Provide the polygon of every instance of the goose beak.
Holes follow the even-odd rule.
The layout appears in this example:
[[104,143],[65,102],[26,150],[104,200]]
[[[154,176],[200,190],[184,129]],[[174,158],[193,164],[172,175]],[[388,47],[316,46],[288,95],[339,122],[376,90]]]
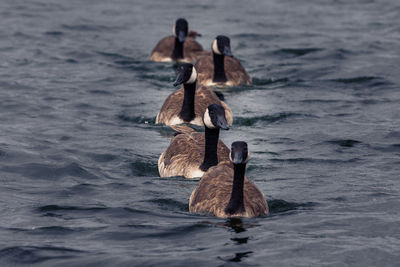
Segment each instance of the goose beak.
[[233,57],[233,55],[231,51],[231,48],[229,46],[225,46],[224,49],[223,54],[230,57]]
[[231,152],[231,157],[232,161],[234,164],[238,164],[242,163],[243,159],[242,153],[238,151],[236,152]]
[[186,35],[184,31],[179,31],[178,34],[178,38],[179,42],[183,43],[184,41],[185,43]]
[[229,126],[227,122],[225,117],[223,116],[219,116],[217,122],[217,126],[224,130],[229,130]]
[[184,83],[184,72],[179,72],[173,85],[174,86],[180,85],[180,84]]

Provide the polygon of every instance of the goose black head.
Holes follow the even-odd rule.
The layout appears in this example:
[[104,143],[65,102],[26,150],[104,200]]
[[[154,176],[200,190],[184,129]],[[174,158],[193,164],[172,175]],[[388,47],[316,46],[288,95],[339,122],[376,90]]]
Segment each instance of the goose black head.
[[176,21],[173,28],[173,32],[176,38],[178,38],[179,42],[183,43],[185,40],[188,34],[188,23],[185,18],[180,18],[176,20]]
[[231,148],[230,158],[233,163],[236,164],[246,164],[250,157],[250,153],[248,151],[248,147],[246,142],[242,141],[237,141],[232,143]]
[[230,43],[230,39],[226,36],[220,35],[216,37],[212,44],[212,51],[215,53],[219,55],[224,55],[226,56],[233,57],[231,50]]
[[206,127],[211,129],[215,129],[220,128],[225,130],[229,130],[229,126],[226,119],[225,114],[225,110],[221,105],[217,104],[212,104],[210,105],[209,105],[205,112],[203,117],[203,121]]
[[175,81],[173,85],[176,86],[182,84],[192,84],[196,82],[197,78],[197,72],[195,68],[192,64],[188,63],[183,63],[178,66],[178,73]]

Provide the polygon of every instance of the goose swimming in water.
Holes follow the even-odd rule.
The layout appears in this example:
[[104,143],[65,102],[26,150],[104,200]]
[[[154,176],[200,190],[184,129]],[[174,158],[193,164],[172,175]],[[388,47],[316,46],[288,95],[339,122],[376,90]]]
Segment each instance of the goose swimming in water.
[[218,162],[229,160],[229,150],[223,142],[219,138],[220,129],[228,130],[229,128],[225,115],[225,110],[221,105],[215,104],[211,104],[206,110],[203,117],[205,133],[199,133],[194,131],[183,133],[178,133],[171,141],[170,146],[159,156],[158,165],[159,173],[161,177],[182,176],[189,178],[201,177],[209,168],[218,164]]
[[226,103],[218,98],[217,95],[208,88],[204,86],[197,86],[197,81],[198,73],[191,63],[182,63],[178,68],[178,74],[174,86],[182,84],[184,86],[168,96],[156,117],[155,124],[164,124],[170,126],[185,123],[189,123],[201,126],[203,126],[203,122],[202,118],[207,107],[211,104],[220,104],[225,110],[225,115],[229,125],[232,125],[233,120],[232,116],[232,112]]
[[178,18],[173,27],[174,36],[168,36],[159,41],[158,43],[151,53],[150,60],[158,62],[170,62],[174,61],[193,62],[197,59],[197,53],[203,51],[202,47],[199,43],[195,41],[195,37],[201,35],[196,32],[192,31],[188,32],[188,22],[183,18]]
[[[197,187],[191,194],[189,202],[189,208],[190,212],[208,213],[213,214],[217,217],[225,218],[230,217],[253,217],[265,215],[269,213],[268,205],[263,193],[258,189],[254,183],[245,176],[245,172],[246,164],[249,158],[247,143],[240,141],[232,143],[230,155],[231,162],[223,162],[211,168],[204,174]],[[233,162],[233,169],[231,165]]]
[[195,67],[199,73],[198,77],[199,83],[207,86],[216,85],[236,86],[241,84],[246,85],[252,84],[251,78],[240,63],[238,59],[234,58],[231,52],[230,40],[227,36],[219,35],[212,43],[212,52],[202,52],[197,61]]

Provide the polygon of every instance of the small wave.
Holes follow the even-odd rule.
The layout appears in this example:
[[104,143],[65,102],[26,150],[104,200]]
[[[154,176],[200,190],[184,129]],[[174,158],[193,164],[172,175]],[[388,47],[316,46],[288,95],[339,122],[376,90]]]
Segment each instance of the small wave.
[[338,145],[344,147],[352,147],[356,145],[361,143],[361,141],[354,140],[350,139],[338,139],[334,140],[326,141],[326,143]]
[[221,260],[228,262],[241,262],[243,258],[245,258],[250,257],[248,256],[254,252],[252,251],[248,251],[246,252],[241,252],[235,253],[235,254],[232,258],[231,256],[225,257],[217,257]]
[[372,148],[378,151],[387,152],[400,152],[400,144],[389,144],[391,145],[383,146],[373,146]]
[[43,33],[46,35],[53,36],[60,36],[64,34],[62,31],[47,31]]
[[107,52],[97,51],[96,53],[105,57],[107,57],[111,58],[115,60],[127,61],[135,63],[139,62],[140,61],[136,61],[134,58],[127,56],[116,53]]
[[67,30],[80,31],[86,31],[84,32],[91,31],[112,31],[119,28],[115,27],[113,27],[102,25],[95,25],[79,24],[71,25],[63,24],[62,27],[63,28]]
[[157,163],[150,162],[136,161],[132,163],[131,162],[130,167],[131,171],[133,176],[141,176],[139,177],[147,176],[151,176],[155,177],[159,175],[158,171],[158,167]]
[[98,178],[97,176],[89,172],[82,167],[74,162],[61,167],[56,167],[52,165],[36,163],[32,163],[24,164],[13,166],[6,166],[0,169],[3,171],[11,173],[18,173],[24,176],[29,178],[50,179],[56,179],[61,178],[67,176],[72,176],[76,177],[94,179]]
[[157,205],[160,207],[164,210],[176,210],[183,211],[187,212],[189,209],[189,207],[187,203],[183,203],[169,198],[158,198],[156,199],[152,199],[147,202],[158,204]]
[[69,206],[51,205],[46,205],[44,206],[39,207],[36,209],[40,212],[46,212],[65,211],[93,211],[97,212],[98,211],[102,211],[108,209],[105,207],[87,207]]
[[300,209],[304,210],[308,210],[311,209],[317,205],[317,203],[312,202],[300,203],[292,202],[288,202],[284,200],[278,199],[274,199],[272,200],[268,200],[268,204],[269,208],[271,214],[278,213],[282,213],[286,212]]
[[93,90],[89,90],[90,93],[98,95],[112,95],[112,93],[108,91],[104,90],[94,89]]
[[110,240],[136,240],[140,238],[145,240],[151,238],[151,239],[155,238],[159,239],[160,238],[168,238],[173,239],[174,237],[181,238],[187,235],[193,235],[194,232],[198,232],[204,229],[209,227],[209,225],[199,223],[195,223],[195,224],[173,227],[156,231],[154,230],[158,228],[162,228],[159,225],[155,226],[141,225],[143,226],[135,225],[122,225],[119,227],[132,227],[140,229],[140,231],[125,231],[121,232],[114,231],[106,232],[101,234],[105,239]]
[[368,76],[360,76],[362,77],[345,78],[332,79],[331,81],[343,83],[347,84],[348,83],[363,83],[368,82],[375,79],[379,79],[378,77]]
[[237,125],[248,126],[252,126],[257,123],[260,122],[274,123],[277,122],[288,119],[288,118],[299,117],[312,117],[312,115],[303,114],[295,113],[288,113],[282,112],[284,113],[279,113],[272,115],[267,115],[251,117],[235,117],[234,120],[234,124]]
[[279,83],[285,83],[289,81],[289,79],[285,77],[283,78],[276,78],[278,79],[270,78],[265,79],[261,78],[258,78],[254,77],[253,80],[253,85],[260,86],[272,84]]
[[[142,61],[135,58],[117,53],[105,52],[101,51],[97,51],[96,53],[107,58],[111,59],[113,63],[112,67],[116,67],[116,68],[138,72],[138,78],[145,79],[159,79],[161,75],[152,75],[146,74],[154,71],[158,71],[157,66],[149,65],[147,61]],[[164,77],[160,80],[164,81],[166,78]]]
[[360,158],[352,158],[347,160],[335,159],[327,159],[307,158],[292,158],[282,159],[274,158],[269,160],[277,162],[297,163],[301,162],[308,163],[327,164],[349,163],[359,162]]
[[342,103],[351,104],[355,102],[353,101],[352,101],[341,99],[338,100],[334,99],[305,99],[300,101],[300,102],[305,103],[323,103],[327,104],[334,103]]
[[43,262],[52,259],[64,259],[71,258],[76,256],[76,254],[82,253],[85,251],[62,247],[46,246],[12,246],[0,250],[0,259],[16,264],[35,264]]
[[[137,77],[141,79],[146,80],[158,81],[163,82],[170,83],[172,84],[174,80],[174,77],[170,75],[151,74],[150,74],[146,74],[142,73],[137,75]],[[134,70],[142,70],[138,68],[137,68]]]
[[390,83],[382,77],[368,76],[358,76],[360,77],[342,78],[332,79],[328,81],[345,84],[357,84],[368,85],[369,87],[373,87],[377,86],[386,85]]
[[276,51],[275,50],[275,54],[285,54],[289,55],[296,56],[296,57],[301,56],[312,53],[324,50],[320,48],[284,48]]
[[122,113],[118,115],[117,114],[118,119],[122,121],[129,122],[137,124],[154,124],[155,120],[155,117],[152,118],[140,116],[130,116],[123,113]]
[[97,162],[103,163],[105,162],[109,162],[114,160],[117,159],[117,156],[112,154],[102,153],[97,154],[95,153],[89,153],[88,156]]
[[239,33],[241,34],[236,34],[232,35],[232,38],[237,39],[246,39],[259,41],[260,40],[270,40],[274,38],[279,37],[279,34],[269,34],[251,33]]

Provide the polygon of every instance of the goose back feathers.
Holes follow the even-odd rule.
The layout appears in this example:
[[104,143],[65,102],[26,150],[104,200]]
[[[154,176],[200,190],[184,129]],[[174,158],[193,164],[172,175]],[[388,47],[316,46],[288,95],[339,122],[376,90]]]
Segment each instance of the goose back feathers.
[[188,32],[188,24],[186,20],[180,17],[176,22],[173,28],[174,36],[168,36],[159,41],[151,53],[150,60],[158,62],[167,62],[176,61],[187,62],[191,62],[195,61],[197,57],[197,53],[201,52],[203,49],[199,43],[195,41],[195,37],[200,35],[196,32],[192,31]]
[[[232,111],[226,103],[218,98],[215,93],[208,88],[204,86],[199,85],[195,91],[195,97],[194,108],[195,118],[187,123],[203,126],[202,117],[208,105],[213,104],[218,104],[222,106],[225,110],[225,114],[229,125],[232,125],[233,119]],[[184,123],[186,122],[178,115],[181,111],[185,92],[184,91],[184,86],[174,92],[168,96],[156,117],[156,124],[174,125]]]
[[227,104],[219,99],[215,93],[205,86],[197,86],[197,81],[198,73],[192,64],[184,63],[178,67],[178,74],[174,85],[183,84],[183,87],[179,89],[167,97],[160,111],[156,117],[156,124],[175,125],[183,123],[189,123],[201,126],[203,125],[202,117],[207,108],[210,104],[217,104],[222,106],[225,111],[225,116],[230,126],[233,120],[231,111]]
[[213,42],[211,52],[203,52],[199,54],[199,58],[195,66],[199,73],[198,77],[199,83],[207,86],[214,85],[221,85],[234,86],[242,84],[246,85],[251,84],[251,78],[239,61],[231,55],[230,40],[228,37],[219,35]]
[[[204,133],[192,132],[194,133],[182,133],[175,136],[172,140],[167,150],[162,153],[158,161],[158,166],[160,177],[183,176],[187,178],[203,177],[204,171],[199,168],[203,161],[205,153],[205,137]],[[220,140],[218,140],[217,150],[218,162],[229,160],[229,148]]]
[[189,202],[189,208],[190,212],[194,212],[209,213],[221,218],[232,217],[254,217],[269,214],[268,205],[262,192],[257,188],[255,184],[244,175],[247,161],[248,160],[247,151],[244,153],[237,153],[237,149],[232,145],[230,155],[233,162],[228,161],[219,163],[218,165],[210,168],[203,176],[197,187],[191,194]]
[[170,145],[161,155],[158,161],[158,168],[161,177],[179,176],[183,176],[187,178],[201,177],[209,168],[216,165],[220,162],[229,159],[229,149],[219,139],[220,128],[226,130],[230,129],[225,117],[225,112],[222,106],[217,104],[213,104],[208,106],[204,114],[203,119],[205,129],[205,133],[198,133],[191,130],[187,127],[173,127],[179,130],[182,128],[182,132],[177,134],[171,141]]

